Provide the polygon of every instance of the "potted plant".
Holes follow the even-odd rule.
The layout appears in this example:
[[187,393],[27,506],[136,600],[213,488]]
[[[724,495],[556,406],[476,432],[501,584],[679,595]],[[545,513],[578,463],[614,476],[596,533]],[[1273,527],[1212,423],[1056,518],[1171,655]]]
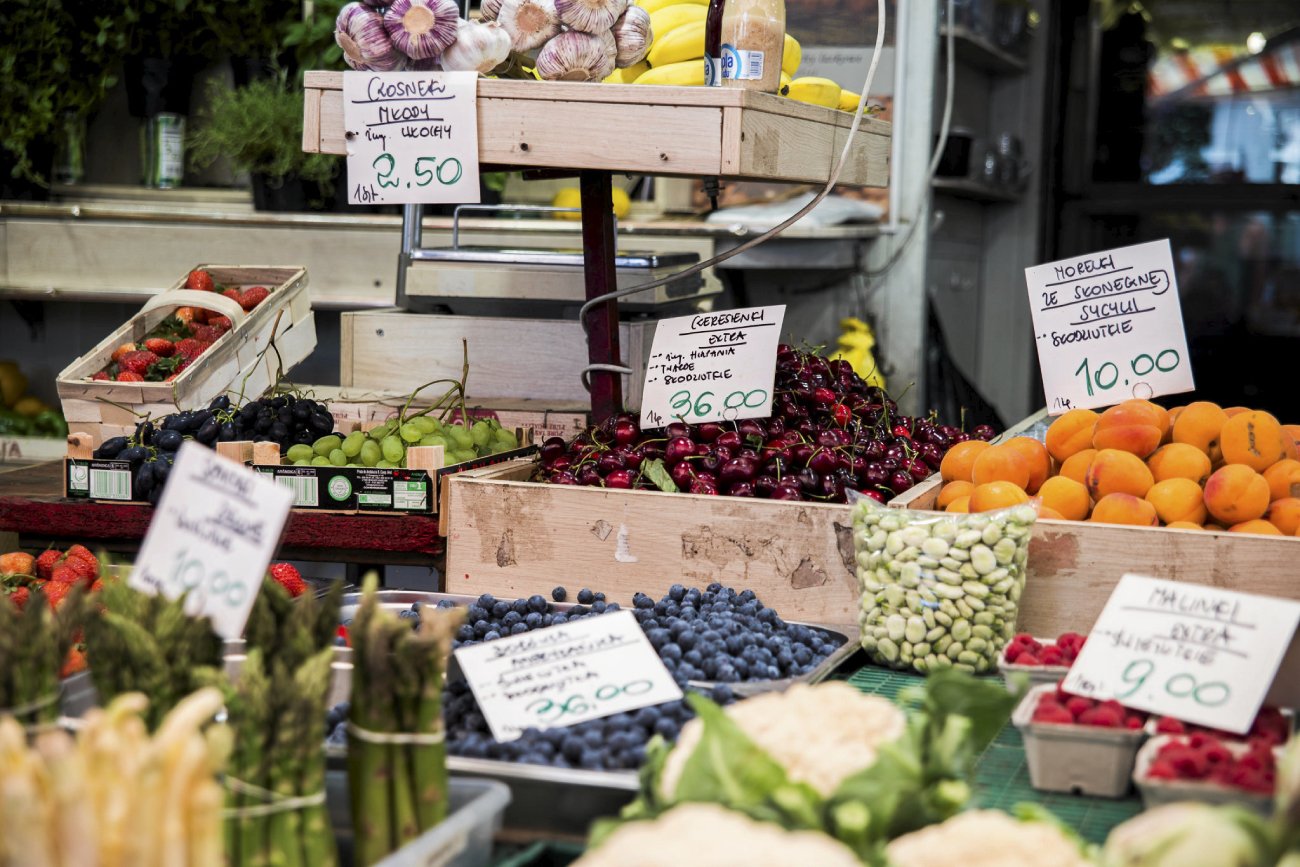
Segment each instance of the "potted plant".
[[334,178],[338,171],[338,158],[332,155],[304,153],[301,149],[303,104],[301,93],[287,83],[287,75],[282,71],[272,77],[252,80],[245,87],[233,89],[214,83],[209,92],[209,107],[198,117],[199,125],[189,138],[191,161],[197,167],[206,167],[220,157],[226,157],[235,170],[249,173],[252,181],[255,208],[262,210],[321,210],[332,200]]
[[302,4],[280,0],[244,0],[236,9],[225,3],[207,3],[202,8],[204,26],[213,35],[218,52],[229,55],[235,85],[240,88],[254,79],[272,76],[280,69],[296,69],[296,59],[285,43],[289,29],[303,20]]

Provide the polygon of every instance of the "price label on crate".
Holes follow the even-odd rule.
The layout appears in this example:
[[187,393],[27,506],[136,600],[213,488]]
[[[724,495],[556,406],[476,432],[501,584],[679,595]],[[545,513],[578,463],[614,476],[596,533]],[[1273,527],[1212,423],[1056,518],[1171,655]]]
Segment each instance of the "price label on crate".
[[693,423],[767,417],[771,412],[777,348],[786,306],[779,305],[696,315],[659,320],[646,370],[640,423],[643,428],[660,427],[677,420]]
[[473,72],[344,72],[343,92],[349,204],[452,203],[478,203],[480,199],[476,91],[478,75]]
[[1300,615],[1300,602],[1126,574],[1116,587],[1063,683],[1066,691],[1102,700],[1116,699],[1127,706],[1222,730],[1243,733],[1249,730],[1292,641]]
[[1161,240],[1026,268],[1026,276],[1037,347],[1049,414],[1058,415],[1071,409],[1109,406],[1130,398],[1145,398],[1194,390],[1194,385],[1169,242]]
[[610,613],[457,649],[455,656],[494,735],[501,742],[517,739],[525,729],[564,727],[618,713],[681,699],[683,695],[629,610]]
[[210,617],[215,631],[225,639],[240,638],[293,502],[293,492],[202,446],[187,442],[181,447],[131,573],[129,585],[148,593],[161,593],[172,599],[185,594],[187,612]]

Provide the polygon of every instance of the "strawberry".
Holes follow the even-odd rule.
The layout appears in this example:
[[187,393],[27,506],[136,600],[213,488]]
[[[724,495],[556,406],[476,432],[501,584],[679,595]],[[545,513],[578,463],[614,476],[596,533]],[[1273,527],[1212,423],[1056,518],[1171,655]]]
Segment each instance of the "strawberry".
[[36,573],[39,578],[47,580],[51,578],[54,567],[63,556],[59,551],[50,548],[37,557],[36,562]]
[[8,598],[18,611],[23,611],[27,602],[30,597],[30,591],[27,587],[21,586],[14,589],[8,594]]
[[184,358],[180,356],[171,356],[173,357],[160,359],[150,366],[144,377],[149,381],[162,381],[170,377],[177,369],[179,365],[185,362]]
[[208,321],[209,325],[213,326],[223,333],[231,329],[233,325],[229,317],[221,315],[210,316]]
[[60,674],[63,679],[87,669],[87,663],[84,653],[76,647],[71,647],[68,652],[68,655],[62,668]]
[[80,582],[84,578],[80,562],[63,560],[54,567],[51,579],[51,584],[65,584],[72,585]]
[[190,307],[179,307],[171,315],[183,326],[187,326],[195,321],[195,316],[196,308]]
[[289,592],[290,596],[295,598],[303,594],[307,590],[306,585],[299,572],[295,567],[287,563],[276,563],[271,566],[269,571],[272,578]]
[[140,348],[134,343],[124,343],[113,350],[110,357],[112,362],[118,362],[127,353],[136,351]]
[[15,551],[0,555],[0,573],[15,575],[30,575],[34,573],[35,567],[35,559],[29,554],[19,551]]
[[224,290],[221,294],[225,297],[239,304],[241,300],[241,293],[239,289],[233,287]]
[[1174,718],[1165,716],[1160,718],[1157,722],[1156,727],[1157,732],[1163,734],[1183,734],[1186,730],[1184,724],[1180,721]]
[[111,379],[107,371],[102,370],[95,373],[91,376],[91,380],[96,381],[107,381]]
[[1078,724],[1110,728],[1121,728],[1124,724],[1124,716],[1122,712],[1118,712],[1103,704],[1084,710],[1077,719]]
[[116,381],[121,382],[145,382],[145,377],[137,373],[129,372],[123,372],[118,374]]
[[90,592],[95,593],[100,592],[103,588],[104,585],[102,579],[97,578],[90,586]]
[[1074,718],[1065,707],[1054,701],[1048,699],[1044,699],[1036,706],[1031,721],[1058,724],[1070,724],[1075,722]]
[[61,605],[64,599],[71,591],[75,584],[69,583],[50,581],[42,588],[48,603],[52,609],[57,610]]
[[270,292],[266,287],[260,286],[254,286],[244,291],[241,295],[239,302],[245,311],[251,311],[269,296]]
[[202,345],[197,339],[191,337],[177,341],[175,345],[175,354],[185,359],[191,360],[200,354]]
[[221,337],[223,333],[221,330],[210,325],[200,325],[196,326],[192,326],[191,330],[194,338],[201,343],[205,343],[209,344],[213,343]]
[[120,369],[124,372],[136,373],[143,377],[151,365],[158,361],[158,357],[155,353],[145,350],[125,354],[118,362]]
[[164,338],[150,338],[144,341],[144,349],[162,358],[170,357],[175,351],[175,346],[173,342]]
[[99,577],[100,565],[98,558],[88,549],[84,546],[79,544],[73,544],[65,553],[65,560],[69,561],[75,560],[85,564],[85,568],[92,577],[91,579]]
[[215,291],[215,284],[210,274],[204,271],[196,269],[190,272],[185,283],[185,288],[193,290],[208,291]]

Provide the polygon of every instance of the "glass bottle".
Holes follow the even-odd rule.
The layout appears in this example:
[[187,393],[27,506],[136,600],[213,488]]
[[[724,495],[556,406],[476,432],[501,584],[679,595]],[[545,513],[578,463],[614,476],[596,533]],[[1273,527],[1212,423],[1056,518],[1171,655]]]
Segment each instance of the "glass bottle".
[[710,0],[706,18],[705,45],[705,86],[716,87],[722,86],[721,60],[722,38],[722,29],[725,0]]
[[786,14],[784,0],[728,0],[722,18],[722,83],[724,87],[740,88],[775,93],[779,90],[784,43]]

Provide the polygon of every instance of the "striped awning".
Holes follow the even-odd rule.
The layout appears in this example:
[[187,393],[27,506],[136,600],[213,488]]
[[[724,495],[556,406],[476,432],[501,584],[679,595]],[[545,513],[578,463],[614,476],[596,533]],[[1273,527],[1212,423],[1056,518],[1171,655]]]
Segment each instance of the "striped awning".
[[1148,92],[1153,101],[1176,95],[1180,98],[1215,97],[1279,90],[1300,87],[1300,41],[1289,41],[1254,55],[1237,46],[1209,46],[1165,53],[1158,58],[1149,72]]

